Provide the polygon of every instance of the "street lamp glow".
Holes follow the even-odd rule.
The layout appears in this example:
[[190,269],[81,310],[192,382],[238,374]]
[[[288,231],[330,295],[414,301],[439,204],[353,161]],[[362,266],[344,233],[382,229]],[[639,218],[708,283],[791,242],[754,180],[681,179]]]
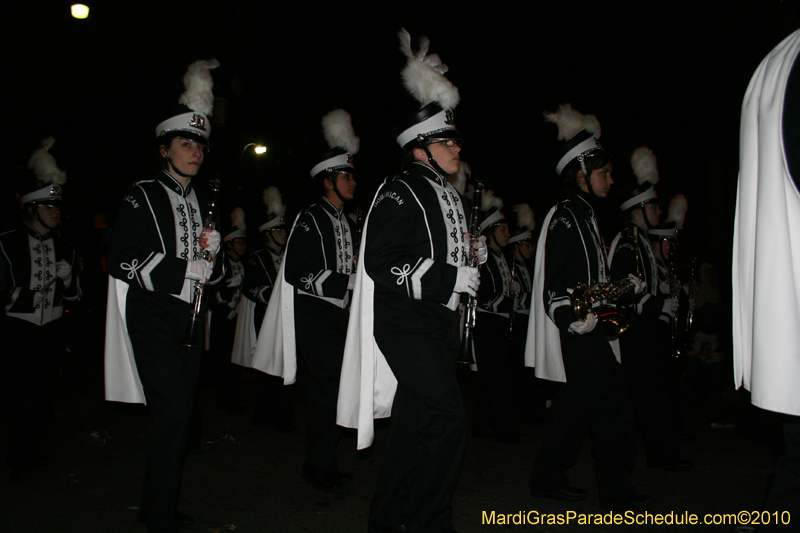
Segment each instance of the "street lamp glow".
[[79,19],[84,19],[88,17],[89,11],[89,7],[85,5],[81,4],[75,4],[71,6],[71,13],[74,18]]
[[258,145],[254,148],[255,153],[260,155],[266,153],[267,149],[267,147],[266,146]]

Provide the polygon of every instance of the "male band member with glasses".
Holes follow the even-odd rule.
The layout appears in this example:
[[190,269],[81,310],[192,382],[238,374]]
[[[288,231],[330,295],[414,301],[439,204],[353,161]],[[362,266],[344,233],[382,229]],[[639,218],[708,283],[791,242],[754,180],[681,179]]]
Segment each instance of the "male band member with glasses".
[[368,214],[362,237],[362,269],[358,273],[359,284],[348,331],[347,363],[342,372],[342,392],[339,403],[339,424],[359,429],[358,447],[363,448],[372,444],[373,418],[391,415],[390,438],[381,451],[381,468],[370,507],[368,530],[373,533],[404,531],[453,531],[452,499],[460,474],[466,442],[467,421],[456,375],[456,362],[460,341],[459,302],[463,293],[475,295],[479,286],[477,268],[469,267],[468,210],[458,192],[448,182],[447,177],[459,169],[461,141],[453,121],[452,109],[458,102],[458,91],[442,74],[445,65],[431,66],[423,49],[421,60],[410,50],[410,36],[403,30],[400,38],[410,62],[403,74],[407,87],[418,86],[415,68],[436,79],[438,101],[421,101],[423,108],[400,126],[397,141],[403,151],[403,172],[387,180],[379,189]]

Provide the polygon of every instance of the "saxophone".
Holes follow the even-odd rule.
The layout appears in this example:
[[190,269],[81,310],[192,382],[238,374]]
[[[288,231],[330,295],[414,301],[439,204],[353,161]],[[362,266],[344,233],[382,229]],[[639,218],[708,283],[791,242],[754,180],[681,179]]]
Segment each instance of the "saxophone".
[[571,296],[571,307],[578,320],[585,320],[589,312],[594,313],[598,319],[603,335],[610,341],[615,340],[630,327],[631,316],[628,310],[604,303],[596,307],[591,307],[596,302],[607,300],[614,300],[634,290],[635,286],[629,278],[619,280],[589,285],[581,283],[576,285]]

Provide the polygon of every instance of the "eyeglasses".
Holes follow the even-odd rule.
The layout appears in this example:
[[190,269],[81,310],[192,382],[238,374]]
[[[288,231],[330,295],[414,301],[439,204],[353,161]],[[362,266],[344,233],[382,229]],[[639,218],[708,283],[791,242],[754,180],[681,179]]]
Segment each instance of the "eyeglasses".
[[459,139],[433,139],[427,144],[444,144],[446,147],[451,148],[456,147],[454,146],[462,147],[463,142]]

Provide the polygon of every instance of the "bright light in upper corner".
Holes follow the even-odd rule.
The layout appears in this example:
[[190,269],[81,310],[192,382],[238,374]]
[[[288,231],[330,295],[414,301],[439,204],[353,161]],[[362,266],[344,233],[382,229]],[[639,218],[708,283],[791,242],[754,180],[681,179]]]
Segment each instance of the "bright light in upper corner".
[[84,19],[88,17],[89,11],[89,7],[85,5],[81,4],[75,4],[71,6],[71,13],[74,18],[79,19]]
[[267,147],[265,146],[257,145],[254,149],[255,153],[258,154],[263,154],[267,151]]

